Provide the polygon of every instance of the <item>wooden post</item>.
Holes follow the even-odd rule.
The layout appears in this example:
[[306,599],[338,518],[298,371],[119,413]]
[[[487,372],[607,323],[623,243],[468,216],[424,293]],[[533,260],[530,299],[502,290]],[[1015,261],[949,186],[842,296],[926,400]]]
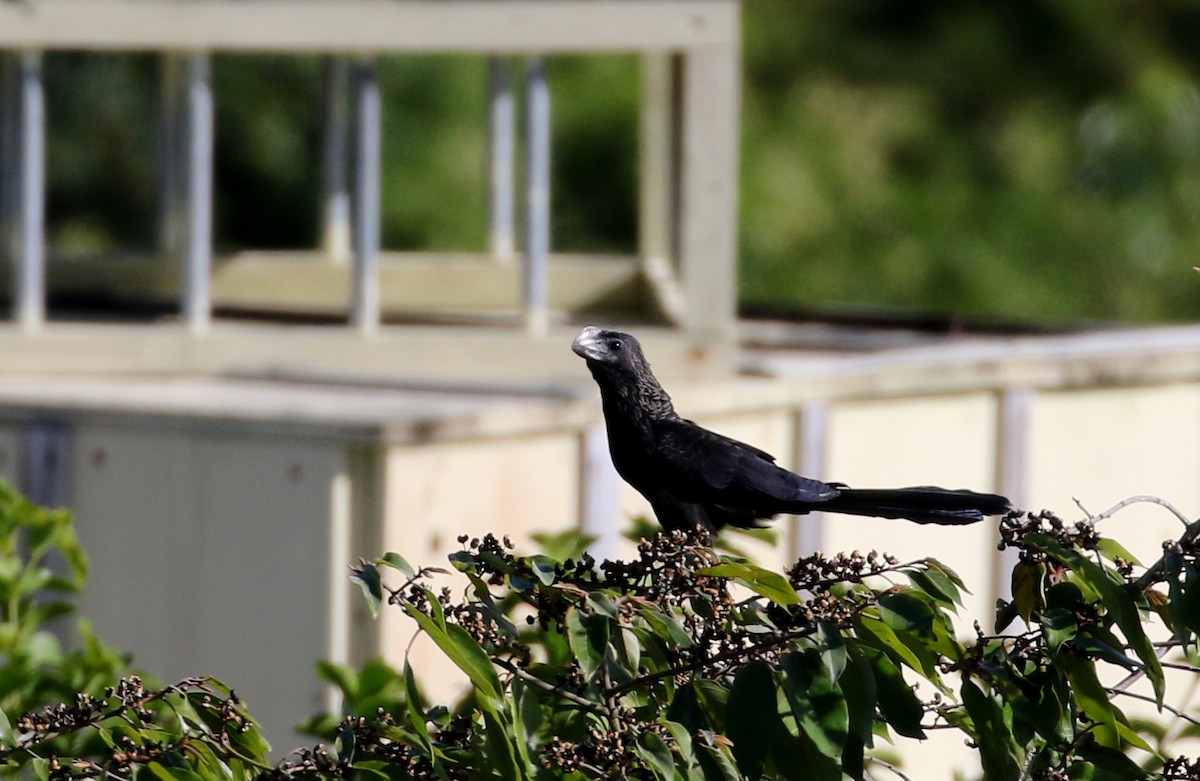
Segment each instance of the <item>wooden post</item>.
[[[1035,400],[1035,391],[1028,387],[1008,388],[1001,392],[998,407],[996,476],[997,490],[1011,501],[1015,507],[1024,507],[1028,499],[1032,417]],[[1010,548],[1003,551],[993,550],[993,570],[992,595],[984,594],[986,604],[994,604],[996,599],[1011,599],[1011,573],[1018,560],[1018,551]]]
[[41,51],[27,50],[18,54],[16,99],[18,125],[16,129],[18,180],[15,211],[19,215],[16,225],[19,235],[16,242],[17,256],[14,285],[14,300],[15,318],[23,331],[36,331],[42,328],[45,318],[45,114]]
[[680,323],[685,318],[686,301],[678,282],[678,244],[680,123],[679,56],[669,52],[653,52],[642,55],[641,98],[639,152],[639,204],[638,243],[643,273],[663,313],[673,322]]
[[173,52],[165,52],[159,56],[159,111],[156,144],[158,201],[157,228],[158,251],[165,261],[182,269],[186,230],[186,219],[184,210],[186,174],[185,166],[188,119],[186,96],[187,72],[186,56]]
[[508,263],[513,261],[516,251],[515,207],[515,106],[511,60],[494,55],[488,59],[488,112],[489,234],[490,251],[495,260]]
[[598,560],[617,558],[622,543],[620,503],[620,480],[611,459],[605,427],[602,422],[588,426],[582,433],[581,531],[598,538],[588,551]]
[[[793,430],[793,467],[797,473],[816,479],[823,479],[827,469],[830,416],[829,404],[824,401],[815,401],[804,404],[796,415]],[[822,549],[824,540],[823,529],[825,514],[817,512],[801,516],[788,516],[787,559],[791,561],[810,555]]]
[[550,100],[545,59],[540,57],[530,59],[527,69],[526,126],[526,247],[523,281],[525,320],[528,331],[534,335],[544,335],[548,328],[548,271],[550,240]]
[[740,55],[736,47],[730,49],[690,50],[683,58],[680,232],[680,270],[687,309],[682,323],[695,341],[707,344],[731,342],[735,338],[737,234],[738,122],[740,87]]
[[211,324],[211,283],[214,117],[210,55],[199,52],[187,56],[187,122],[186,243],[182,311],[183,321],[192,334],[204,334]]
[[323,94],[324,114],[322,148],[322,208],[321,247],[328,260],[339,264],[347,264],[352,253],[351,200],[347,175],[350,119],[349,110],[349,63],[344,56],[330,55],[324,58],[324,87]]
[[357,126],[356,158],[355,162],[354,247],[351,324],[363,334],[376,333],[380,324],[379,263],[380,238],[381,156],[381,106],[374,59],[362,58],[356,64],[354,70],[354,89]]

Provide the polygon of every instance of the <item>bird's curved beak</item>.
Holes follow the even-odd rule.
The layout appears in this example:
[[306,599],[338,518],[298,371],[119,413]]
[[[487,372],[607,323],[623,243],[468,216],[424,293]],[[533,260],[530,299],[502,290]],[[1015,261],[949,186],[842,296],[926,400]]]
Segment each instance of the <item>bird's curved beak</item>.
[[572,343],[572,351],[584,358],[590,360],[602,360],[606,354],[601,335],[602,331],[598,327],[589,325],[584,328]]

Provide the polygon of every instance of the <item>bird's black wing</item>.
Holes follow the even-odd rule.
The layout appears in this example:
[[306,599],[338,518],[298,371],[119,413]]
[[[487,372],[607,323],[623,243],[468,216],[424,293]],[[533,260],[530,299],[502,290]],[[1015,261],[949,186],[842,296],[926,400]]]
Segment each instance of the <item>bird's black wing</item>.
[[687,420],[675,419],[654,423],[656,481],[680,500],[715,505],[741,514],[750,513],[755,517],[767,517],[783,510],[783,506],[807,502],[818,504],[838,495],[839,490],[836,486],[796,475],[775,465],[773,456],[762,450],[703,428]]

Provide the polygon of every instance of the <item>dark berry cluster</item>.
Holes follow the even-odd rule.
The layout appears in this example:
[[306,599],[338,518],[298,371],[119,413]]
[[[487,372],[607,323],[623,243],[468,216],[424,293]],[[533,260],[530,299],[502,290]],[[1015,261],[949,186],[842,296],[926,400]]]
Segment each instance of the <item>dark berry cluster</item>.
[[1186,757],[1179,757],[1169,760],[1165,763],[1162,773],[1163,781],[1200,781],[1200,760],[1196,760]]
[[841,583],[860,583],[868,577],[880,575],[893,570],[899,564],[896,557],[872,550],[865,554],[857,550],[850,553],[839,553],[828,557],[819,552],[800,559],[787,572],[789,583],[799,591],[819,592]]
[[1038,512],[1012,512],[1002,518],[999,527],[1000,538],[998,549],[1017,548],[1023,561],[1041,562],[1046,559],[1045,554],[1029,544],[1029,538],[1034,535],[1042,535],[1067,547],[1075,547],[1089,551],[1096,549],[1101,539],[1094,523],[1086,520],[1069,523],[1064,521],[1052,512],[1043,510]]

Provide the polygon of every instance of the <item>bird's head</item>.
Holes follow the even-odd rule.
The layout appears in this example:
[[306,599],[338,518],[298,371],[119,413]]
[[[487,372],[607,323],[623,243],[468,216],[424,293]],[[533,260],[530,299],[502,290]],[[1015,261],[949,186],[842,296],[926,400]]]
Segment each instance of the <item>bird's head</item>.
[[625,333],[587,325],[572,343],[572,351],[584,358],[606,401],[623,404],[656,418],[667,418],[675,415],[670,397],[656,379],[637,339]]
[[633,336],[619,331],[606,330],[590,325],[583,329],[572,343],[572,351],[587,360],[589,365],[597,364],[614,369],[625,368],[636,371],[647,364],[639,343]]

